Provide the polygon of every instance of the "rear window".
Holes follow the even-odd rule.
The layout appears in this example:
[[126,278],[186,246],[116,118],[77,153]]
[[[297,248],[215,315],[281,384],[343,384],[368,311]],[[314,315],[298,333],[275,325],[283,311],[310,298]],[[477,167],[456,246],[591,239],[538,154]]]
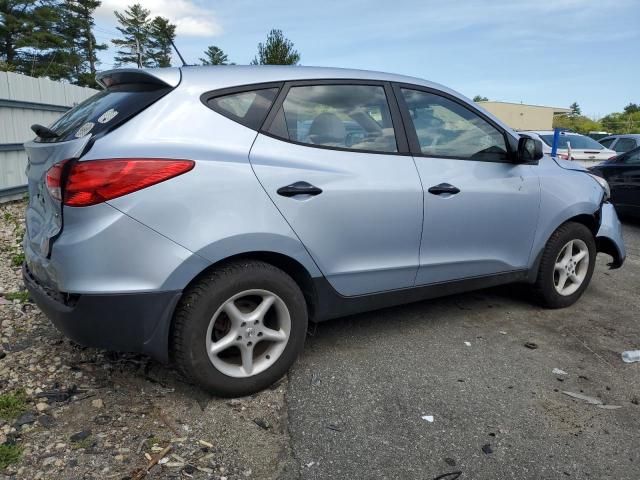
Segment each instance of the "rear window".
[[172,88],[146,84],[126,84],[111,87],[96,94],[73,108],[60,118],[50,128],[59,136],[52,139],[37,138],[41,142],[58,142],[83,137],[90,134],[94,136],[99,134],[103,134],[122,124],[169,92]]
[[264,121],[274,100],[278,94],[279,88],[275,87],[233,93],[208,99],[206,103],[211,109],[243,125],[255,130],[259,129]]
[[[601,150],[605,149],[602,145],[589,137],[578,135],[567,135],[561,133],[559,137],[558,146],[559,149],[568,149],[567,143],[570,143],[572,149],[578,149]],[[550,148],[553,144],[553,133],[548,135],[540,135],[540,137]]]

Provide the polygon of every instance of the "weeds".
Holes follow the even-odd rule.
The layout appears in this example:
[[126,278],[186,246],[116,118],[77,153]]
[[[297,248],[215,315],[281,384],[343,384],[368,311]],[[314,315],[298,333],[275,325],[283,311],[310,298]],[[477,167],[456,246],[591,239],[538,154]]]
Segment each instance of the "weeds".
[[26,399],[26,393],[20,390],[15,392],[0,395],[0,418],[8,421],[16,418],[27,410]]
[[10,301],[17,300],[21,303],[25,303],[29,302],[29,292],[25,290],[20,291],[5,293],[4,298]]
[[19,462],[22,454],[22,449],[20,446],[13,444],[8,444],[0,444],[0,471],[12,464]]

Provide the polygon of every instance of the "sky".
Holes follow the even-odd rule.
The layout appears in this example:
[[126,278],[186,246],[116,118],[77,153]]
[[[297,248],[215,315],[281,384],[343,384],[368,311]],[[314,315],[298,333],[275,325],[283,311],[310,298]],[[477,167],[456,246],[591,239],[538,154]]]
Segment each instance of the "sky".
[[[222,48],[233,63],[248,64],[255,56],[258,42],[264,42],[271,28],[281,29],[301,54],[301,64],[375,70],[414,76],[443,84],[468,96],[481,95],[493,100],[563,107],[578,101],[584,115],[598,118],[614,111],[620,111],[630,102],[640,103],[640,0],[335,0],[261,0],[138,0],[153,15],[163,15],[177,25],[176,43],[187,63],[196,63],[209,44]],[[117,36],[114,10],[123,10],[135,0],[104,0],[96,13],[96,38],[105,44]],[[115,50],[111,44],[109,49],[100,53],[101,69],[113,68]],[[174,55],[174,65],[179,65],[179,59]]]

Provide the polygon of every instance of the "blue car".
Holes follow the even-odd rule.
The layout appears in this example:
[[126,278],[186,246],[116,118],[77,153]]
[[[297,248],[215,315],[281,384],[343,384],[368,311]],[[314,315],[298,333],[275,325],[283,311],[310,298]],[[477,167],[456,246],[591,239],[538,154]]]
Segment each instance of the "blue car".
[[145,353],[163,362],[173,361],[194,382],[217,395],[242,396],[264,388],[284,375],[303,349],[308,323],[439,296],[514,282],[530,284],[532,297],[545,307],[566,307],[577,301],[589,285],[598,251],[612,256],[611,268],[621,267],[625,258],[620,223],[610,202],[607,182],[574,163],[546,157],[539,139],[518,134],[468,99],[443,86],[415,78],[365,71],[307,67],[216,66],[140,70],[119,68],[97,75],[104,89],[49,126],[33,125],[37,137],[25,145],[28,155],[29,203],[26,215],[24,280],[33,298],[59,330],[82,345]]

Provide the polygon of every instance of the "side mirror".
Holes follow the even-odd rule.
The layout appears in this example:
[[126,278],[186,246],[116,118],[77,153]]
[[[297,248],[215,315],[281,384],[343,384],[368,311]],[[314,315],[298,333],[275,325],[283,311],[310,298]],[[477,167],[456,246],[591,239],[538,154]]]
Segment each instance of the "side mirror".
[[536,162],[543,157],[543,149],[541,141],[527,136],[521,136],[518,142],[517,155],[516,159],[518,163],[523,163]]

